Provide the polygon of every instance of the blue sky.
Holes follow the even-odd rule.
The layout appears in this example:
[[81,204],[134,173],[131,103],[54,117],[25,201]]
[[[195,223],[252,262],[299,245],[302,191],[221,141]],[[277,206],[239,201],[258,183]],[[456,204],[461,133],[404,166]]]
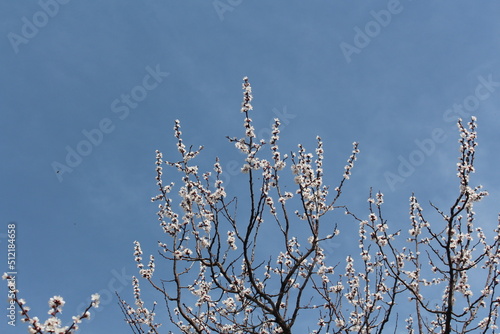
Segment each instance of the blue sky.
[[[290,152],[298,142],[313,150],[316,134],[323,138],[332,184],[341,174],[353,141],[359,141],[361,153],[343,199],[360,210],[365,209],[369,186],[386,194],[386,219],[403,227],[407,222],[408,198],[414,191],[423,204],[430,200],[447,208],[458,188],[455,173],[458,133],[454,124],[459,115],[477,115],[479,139],[476,182],[484,185],[491,195],[476,208],[486,228],[494,226],[500,202],[498,107],[500,102],[500,6],[498,2],[443,1],[439,2],[400,0],[362,2],[338,1],[135,1],[123,0],[95,1],[44,0],[38,1],[0,1],[0,112],[0,172],[0,247],[5,254],[7,224],[17,222],[17,285],[35,315],[45,319],[50,296],[61,295],[67,300],[62,319],[69,320],[94,293],[100,291],[104,298],[102,306],[82,328],[84,333],[128,332],[111,292],[117,290],[131,301],[130,275],[137,274],[133,259],[133,240],[140,240],[146,252],[153,252],[161,231],[156,220],[156,205],[149,202],[156,193],[154,165],[156,148],[162,150],[167,160],[175,150],[172,130],[174,119],[181,119],[186,143],[206,146],[200,164],[208,168],[217,154],[225,167],[242,158],[224,138],[242,134],[241,85],[243,75],[249,77],[254,91],[254,120],[258,130],[267,128],[275,116],[283,118],[282,149]],[[21,323],[13,330],[2,315],[0,325],[2,333],[20,333]],[[237,183],[230,174],[228,191],[238,192]],[[66,156],[71,152],[82,152],[80,159]],[[2,272],[6,270],[6,255],[2,255]],[[0,300],[4,303],[7,291],[3,286]]]

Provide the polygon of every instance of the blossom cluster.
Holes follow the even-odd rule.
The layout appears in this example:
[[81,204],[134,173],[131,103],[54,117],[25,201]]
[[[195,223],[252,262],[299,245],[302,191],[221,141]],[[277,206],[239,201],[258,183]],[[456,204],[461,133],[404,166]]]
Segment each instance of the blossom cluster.
[[[31,310],[24,299],[18,297],[19,291],[16,289],[12,291],[13,295],[11,300],[16,303],[20,310],[19,312],[22,317],[21,321],[28,324],[28,332],[32,334],[43,334],[47,333],[62,334],[72,334],[79,330],[79,325],[83,319],[90,319],[90,309],[93,307],[98,309],[100,302],[100,295],[96,293],[91,296],[91,302],[87,308],[79,315],[72,317],[72,323],[68,326],[63,326],[62,321],[57,315],[62,312],[65,301],[62,296],[55,296],[50,298],[48,302],[49,308],[49,318],[43,322],[36,316],[31,316],[29,312]],[[2,279],[8,280],[12,277],[4,272]]]

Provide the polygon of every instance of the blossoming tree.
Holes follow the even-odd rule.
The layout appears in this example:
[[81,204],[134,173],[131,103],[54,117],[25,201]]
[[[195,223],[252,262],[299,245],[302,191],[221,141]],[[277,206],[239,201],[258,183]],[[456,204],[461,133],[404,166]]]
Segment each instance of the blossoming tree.
[[[155,321],[156,312],[166,311],[173,332],[192,333],[284,333],[300,332],[321,333],[379,333],[402,331],[413,333],[494,333],[497,327],[499,303],[499,226],[489,241],[481,227],[476,226],[473,204],[488,194],[479,187],[471,187],[469,177],[474,171],[474,158],[476,146],[476,121],[473,117],[466,127],[459,119],[460,151],[458,170],[459,190],[447,211],[431,204],[439,218],[430,221],[414,195],[410,196],[408,228],[392,232],[382,213],[383,193],[369,194],[367,213],[360,215],[339,202],[344,184],[348,180],[359,150],[356,142],[339,183],[333,190],[324,183],[323,144],[318,136],[315,153],[310,153],[300,144],[296,153],[282,155],[278,146],[280,121],[275,119],[269,142],[257,141],[251,117],[252,92],[248,78],[244,78],[243,89],[244,138],[228,138],[245,156],[241,169],[248,179],[248,188],[237,197],[227,195],[221,176],[223,172],[219,160],[215,159],[214,172],[201,173],[193,161],[202,149],[185,148],[179,122],[175,121],[174,131],[180,158],[174,161],[164,161],[161,152],[156,152],[156,179],[160,193],[151,200],[159,202],[158,219],[166,237],[158,243],[158,256],[150,255],[148,263],[143,263],[141,244],[136,240],[134,254],[140,276],[158,291],[165,309],[158,311],[147,307],[142,299],[138,277],[133,279],[135,307],[119,297],[122,310],[134,333],[160,333],[160,324]],[[344,260],[325,252],[325,246],[340,234],[340,223],[332,223],[331,213],[343,210],[349,219],[359,222],[359,254],[353,254]],[[180,186],[164,182],[162,168],[166,165],[180,172]],[[286,165],[291,169],[296,189],[293,193],[286,190]],[[168,267],[168,276],[155,277],[156,258]],[[271,257],[266,249],[277,250]],[[243,196],[243,208],[237,207]]]
[[[156,180],[160,193],[151,200],[159,203],[158,219],[165,236],[158,243],[158,256],[150,255],[146,265],[143,261],[141,245],[137,240],[133,249],[140,275],[132,280],[135,303],[131,305],[118,296],[120,306],[131,329],[135,333],[343,333],[383,333],[387,332],[428,333],[496,333],[500,299],[498,289],[500,278],[500,219],[490,238],[476,222],[473,205],[488,194],[479,186],[471,187],[469,177],[473,173],[476,145],[476,120],[474,116],[466,126],[459,120],[460,154],[457,166],[458,186],[456,196],[446,211],[431,204],[436,218],[429,218],[414,194],[409,199],[409,225],[401,230],[392,230],[383,215],[383,194],[369,192],[367,212],[358,214],[341,202],[343,187],[349,178],[359,151],[358,144],[354,144],[343,175],[333,190],[324,181],[324,145],[318,136],[314,153],[310,153],[300,144],[296,153],[282,155],[279,148],[280,121],[275,118],[270,141],[257,140],[250,116],[252,93],[248,78],[244,78],[243,91],[244,137],[228,138],[245,157],[241,169],[249,183],[239,196],[228,196],[222,177],[224,172],[218,159],[214,162],[214,171],[201,173],[193,161],[203,149],[185,148],[179,122],[175,121],[174,132],[180,157],[174,161],[164,161],[161,152],[156,152]],[[57,295],[49,301],[49,319],[42,324],[39,319],[28,314],[29,309],[14,288],[12,301],[17,304],[30,333],[73,333],[82,319],[87,318],[91,307],[98,307],[99,295],[93,295],[91,303],[82,315],[74,317],[72,325],[63,327],[57,316],[65,302]],[[341,232],[343,220],[357,221],[359,251],[344,258],[327,250]],[[158,312],[156,300],[150,309],[142,299],[139,279],[145,280],[159,295],[162,307]],[[165,165],[180,173],[180,185],[163,182],[163,169]],[[155,270],[158,257],[162,260],[160,273]],[[337,212],[346,213],[345,219],[338,219]],[[161,324],[157,319],[161,316],[169,322]]]
[[25,300],[19,297],[19,292],[14,283],[16,278],[4,272],[2,279],[7,280],[9,289],[10,305],[17,305],[20,310],[21,321],[28,324],[28,333],[33,334],[46,334],[50,333],[59,334],[72,334],[79,330],[79,323],[81,323],[83,319],[90,319],[90,309],[93,307],[98,309],[100,302],[100,295],[96,293],[91,296],[91,302],[83,312],[79,315],[72,317],[72,323],[68,326],[64,326],[61,319],[57,316],[60,314],[65,303],[64,299],[60,296],[55,296],[49,299],[49,309],[48,313],[50,317],[42,323],[37,316],[31,316],[29,313],[30,309]]

